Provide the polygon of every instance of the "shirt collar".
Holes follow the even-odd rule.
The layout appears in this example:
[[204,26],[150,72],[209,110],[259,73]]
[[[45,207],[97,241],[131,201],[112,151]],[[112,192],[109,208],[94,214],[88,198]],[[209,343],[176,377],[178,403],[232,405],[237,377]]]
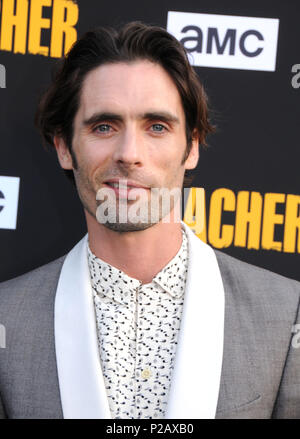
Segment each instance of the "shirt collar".
[[90,249],[88,241],[87,240],[88,262],[92,286],[94,291],[106,297],[129,306],[129,303],[136,300],[136,292],[138,288],[146,288],[151,286],[155,288],[160,288],[174,298],[180,299],[184,294],[188,265],[188,243],[185,230],[182,227],[182,243],[180,248],[176,255],[154,277],[150,283],[144,284],[137,279],[131,277],[122,271],[111,265],[94,255]]
[[172,259],[153,279],[152,282],[156,283],[167,292],[172,296],[176,298],[180,298],[184,294],[188,264],[188,244],[186,234],[183,228],[182,231],[182,243],[180,248],[176,255]]

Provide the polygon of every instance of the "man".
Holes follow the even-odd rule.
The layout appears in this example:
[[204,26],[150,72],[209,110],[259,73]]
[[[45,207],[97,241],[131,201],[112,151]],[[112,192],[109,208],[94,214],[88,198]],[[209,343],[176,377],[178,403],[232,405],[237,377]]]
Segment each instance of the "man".
[[263,418],[300,416],[300,373],[299,352],[291,341],[297,318],[300,288],[299,283],[239,261],[214,250],[200,241],[176,215],[180,201],[174,196],[165,203],[166,195],[182,186],[186,170],[196,168],[200,145],[212,128],[208,119],[206,96],[179,42],[163,29],[132,22],[118,31],[100,28],[87,34],[74,45],[40,104],[37,116],[37,123],[45,140],[55,146],[60,164],[67,173],[73,173],[86,218],[88,233],[66,256],[0,285],[0,322],[6,327],[6,348],[0,350],[0,388],[2,417],[17,418]]

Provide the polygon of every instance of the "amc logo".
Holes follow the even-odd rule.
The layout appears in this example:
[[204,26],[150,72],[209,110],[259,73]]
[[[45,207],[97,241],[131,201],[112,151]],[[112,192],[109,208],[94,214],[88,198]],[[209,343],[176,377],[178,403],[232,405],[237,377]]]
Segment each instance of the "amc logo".
[[0,229],[16,229],[17,219],[18,204],[19,194],[19,189],[20,177],[14,177],[0,176]]
[[276,67],[276,60],[279,19],[232,16],[178,12],[169,11],[168,14],[167,30],[177,38],[183,44],[190,56],[191,65],[200,66],[237,69],[269,71],[275,71]]

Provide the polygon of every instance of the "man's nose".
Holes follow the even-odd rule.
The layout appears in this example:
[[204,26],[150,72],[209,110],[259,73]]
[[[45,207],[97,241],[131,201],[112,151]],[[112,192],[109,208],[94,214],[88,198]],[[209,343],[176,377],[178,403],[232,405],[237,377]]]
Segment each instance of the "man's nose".
[[132,129],[128,130],[120,137],[114,153],[114,160],[118,163],[122,165],[131,166],[133,165],[138,166],[142,165],[142,140],[136,131]]

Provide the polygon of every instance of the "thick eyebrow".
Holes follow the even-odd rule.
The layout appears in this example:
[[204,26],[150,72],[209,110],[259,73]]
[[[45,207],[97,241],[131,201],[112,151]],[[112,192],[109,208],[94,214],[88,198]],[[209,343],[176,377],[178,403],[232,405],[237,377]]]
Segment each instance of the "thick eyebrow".
[[[174,123],[178,124],[180,122],[178,117],[168,112],[164,111],[151,111],[138,115],[138,120],[160,120],[166,123]],[[83,126],[90,126],[107,120],[112,121],[116,121],[121,122],[125,119],[120,115],[115,113],[107,112],[99,112],[101,113],[96,113],[87,119],[83,121]]]
[[145,114],[139,116],[139,119],[152,120],[160,120],[167,123],[174,123],[179,124],[179,122],[180,122],[178,117],[168,112],[162,111],[163,112],[159,111],[158,112],[154,111],[155,112],[151,112],[143,113]]
[[83,125],[86,126],[90,126],[107,120],[116,121],[123,121],[123,117],[117,114],[108,112],[99,112],[101,113],[96,113],[87,119],[83,121]]

